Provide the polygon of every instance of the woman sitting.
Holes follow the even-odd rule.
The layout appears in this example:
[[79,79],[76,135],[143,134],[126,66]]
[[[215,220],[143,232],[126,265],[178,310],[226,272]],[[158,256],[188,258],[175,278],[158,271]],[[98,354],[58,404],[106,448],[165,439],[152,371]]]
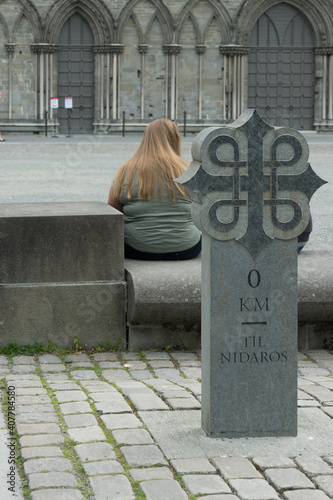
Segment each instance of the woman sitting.
[[193,223],[191,216],[191,202],[186,192],[182,186],[172,181],[185,172],[189,163],[180,156],[180,135],[176,123],[164,118],[154,121],[148,125],[144,133],[141,143],[134,156],[120,167],[117,172],[109,194],[108,204],[124,213],[125,233],[125,257],[134,259],[147,260],[182,260],[194,258],[200,254],[201,248],[201,236],[199,231]]

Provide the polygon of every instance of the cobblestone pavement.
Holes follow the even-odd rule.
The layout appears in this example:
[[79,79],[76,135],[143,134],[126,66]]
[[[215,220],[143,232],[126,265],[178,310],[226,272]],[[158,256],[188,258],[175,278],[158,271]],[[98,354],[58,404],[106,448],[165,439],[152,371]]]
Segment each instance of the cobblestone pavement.
[[[64,355],[44,354],[37,356],[0,356],[1,398],[8,392],[9,397],[15,398],[15,422],[18,439],[15,453],[22,458],[24,473],[21,484],[29,486],[31,500],[76,500],[80,499],[101,500],[129,500],[133,499],[162,500],[204,499],[211,500],[327,500],[333,497],[333,435],[328,432],[327,441],[332,443],[330,453],[323,456],[305,454],[289,456],[257,454],[249,456],[228,456],[223,452],[224,440],[219,440],[219,453],[206,457],[199,451],[189,458],[187,449],[181,450],[183,457],[173,458],[160,444],[142,418],[150,412],[162,415],[184,411],[200,412],[201,364],[199,352],[176,352],[147,351],[140,353],[121,352],[77,353]],[[325,423],[331,425],[333,416],[333,353],[320,350],[299,353],[299,407],[308,412],[319,411]],[[7,425],[7,408],[3,405],[4,421]]]

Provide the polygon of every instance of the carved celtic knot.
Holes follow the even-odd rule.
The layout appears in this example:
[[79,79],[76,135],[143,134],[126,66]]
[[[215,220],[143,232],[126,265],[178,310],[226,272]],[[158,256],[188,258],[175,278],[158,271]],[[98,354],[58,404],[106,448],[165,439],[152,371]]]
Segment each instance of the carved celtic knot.
[[247,247],[254,256],[267,244],[276,238],[285,240],[294,238],[303,232],[309,222],[310,214],[308,203],[315,191],[326,182],[316,175],[308,162],[309,151],[308,146],[303,136],[295,130],[287,128],[274,128],[264,122],[254,110],[249,110],[240,116],[238,120],[228,127],[207,129],[199,133],[192,146],[193,161],[185,174],[175,180],[186,188],[192,198],[192,217],[198,227],[213,238],[223,241],[235,239]]

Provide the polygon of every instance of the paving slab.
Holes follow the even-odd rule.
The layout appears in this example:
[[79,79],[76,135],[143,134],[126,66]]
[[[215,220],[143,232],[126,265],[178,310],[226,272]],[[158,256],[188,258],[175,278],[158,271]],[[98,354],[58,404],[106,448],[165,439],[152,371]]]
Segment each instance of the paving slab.
[[49,434],[29,435],[22,436],[19,440],[21,447],[42,446],[55,444],[56,445],[61,444],[65,441],[63,435],[59,434],[53,434]]
[[314,482],[316,486],[317,486],[325,492],[328,496],[333,497],[333,479],[332,475],[321,475],[314,478],[313,479]]
[[146,496],[146,500],[154,500],[158,499],[169,500],[187,500],[188,498],[187,494],[182,489],[177,481],[173,480],[153,480],[151,481],[145,481],[140,484],[143,491]]
[[152,445],[128,446],[124,446],[120,448],[125,457],[126,460],[130,466],[140,466],[140,467],[160,464],[163,465],[167,465],[167,462],[163,456],[159,448],[154,444]]
[[[195,474],[191,475],[184,475],[182,478],[186,487],[192,495],[204,494],[231,493],[231,489],[227,484],[220,476],[216,475]],[[258,498],[254,500],[260,500]]]
[[29,460],[24,463],[24,470],[27,475],[33,473],[47,472],[51,472],[58,471],[56,472],[72,471],[73,467],[69,459],[63,458],[56,458],[50,457],[52,458],[41,458],[33,460]]
[[177,473],[182,474],[199,474],[197,473],[206,474],[216,474],[216,468],[210,463],[208,459],[204,458],[193,458],[189,459],[181,459],[171,460],[171,464]]
[[31,496],[32,500],[79,500],[83,499],[82,493],[77,489],[69,488],[63,489],[65,488],[54,488],[50,489],[45,489],[33,491]]
[[144,429],[127,429],[123,430],[116,430],[112,432],[112,434],[117,444],[121,443],[131,445],[150,444],[154,443],[154,442],[148,432]]
[[173,475],[169,468],[165,467],[152,467],[150,468],[131,469],[130,472],[131,475],[134,480],[139,482],[157,479],[173,479]]
[[22,414],[16,416],[15,421],[16,425],[20,424],[43,423],[56,423],[58,422],[58,418],[56,414],[57,413],[37,412],[39,413],[36,412],[32,413],[20,413]]
[[293,489],[309,488],[314,487],[314,484],[300,471],[296,469],[269,469],[265,471],[265,476],[276,489],[277,491],[282,492],[286,490]]
[[115,460],[108,460],[104,461],[89,462],[82,464],[87,475],[91,476],[111,474],[122,473],[124,470],[121,464]]
[[243,500],[278,500],[279,496],[277,493],[269,483],[263,479],[231,479],[230,482],[231,487],[235,490],[237,495]]
[[137,428],[142,426],[142,422],[133,414],[104,414],[106,415],[101,415],[101,419],[104,423],[107,429],[110,430],[129,428]]
[[81,428],[69,428],[67,431],[71,439],[79,443],[87,443],[97,441],[105,441],[106,437],[102,429],[97,425],[91,426]]
[[304,473],[311,477],[320,474],[329,474],[333,475],[333,468],[328,465],[321,457],[313,456],[301,456],[295,458],[295,462]]
[[43,473],[33,473],[28,475],[29,486],[32,490],[34,489],[55,487],[77,487],[77,481],[75,477],[71,473],[63,472],[47,472]]
[[103,442],[95,443],[81,444],[75,445],[74,448],[82,463],[93,461],[101,460],[116,459],[115,453],[112,447],[109,443]]
[[286,491],[283,496],[284,499],[287,500],[330,500],[328,496],[322,491],[316,490],[312,490],[304,489],[302,490],[290,491]]
[[63,403],[59,405],[60,409],[63,414],[89,413],[93,411],[87,401],[79,401],[79,402],[75,402]]
[[119,475],[114,476],[110,475],[106,475],[104,476],[96,476],[89,478],[95,497],[94,495],[95,500],[115,500],[116,497],[119,500],[130,500],[136,498],[132,490],[131,485],[129,481],[125,476]]
[[65,415],[64,418],[66,425],[70,428],[85,427],[94,426],[98,425],[96,418],[93,414],[75,414],[71,415]]
[[54,423],[25,423],[27,424],[22,424],[16,425],[17,431],[19,435],[25,435],[46,434],[53,434],[60,433],[61,431],[60,426]]
[[53,445],[51,446],[28,447],[26,447],[21,449],[21,453],[23,460],[27,460],[31,458],[50,457],[64,457],[64,455],[62,451],[59,446]]
[[298,437],[220,439],[207,437],[201,426],[201,412],[197,410],[187,410],[158,412],[154,411],[139,411],[138,415],[149,429],[154,439],[169,459],[200,457],[212,457],[220,455],[250,457],[258,455],[263,456],[280,456],[293,457],[297,455],[304,455],[329,456],[333,454],[333,442],[327,436],[333,435],[333,420],[318,408],[300,408],[298,412]]

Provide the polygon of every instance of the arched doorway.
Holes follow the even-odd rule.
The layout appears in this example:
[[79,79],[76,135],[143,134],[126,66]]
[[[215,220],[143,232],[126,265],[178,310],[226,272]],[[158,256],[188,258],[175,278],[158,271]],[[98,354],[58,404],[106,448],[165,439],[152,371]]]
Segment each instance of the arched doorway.
[[[58,87],[59,105],[58,116],[60,133],[68,133],[79,134],[92,133],[93,129],[94,113],[94,53],[93,51],[94,39],[92,31],[88,23],[79,13],[75,13],[66,21],[60,33],[59,40],[58,65]],[[73,97],[73,109],[70,111],[64,108],[64,101],[65,97]]]
[[279,126],[288,126],[300,130],[308,130],[313,128],[314,118],[314,37],[313,31],[308,21],[295,7],[285,3],[281,3],[267,10],[258,20],[251,34],[248,77],[248,107],[257,109],[259,115],[269,123]]

